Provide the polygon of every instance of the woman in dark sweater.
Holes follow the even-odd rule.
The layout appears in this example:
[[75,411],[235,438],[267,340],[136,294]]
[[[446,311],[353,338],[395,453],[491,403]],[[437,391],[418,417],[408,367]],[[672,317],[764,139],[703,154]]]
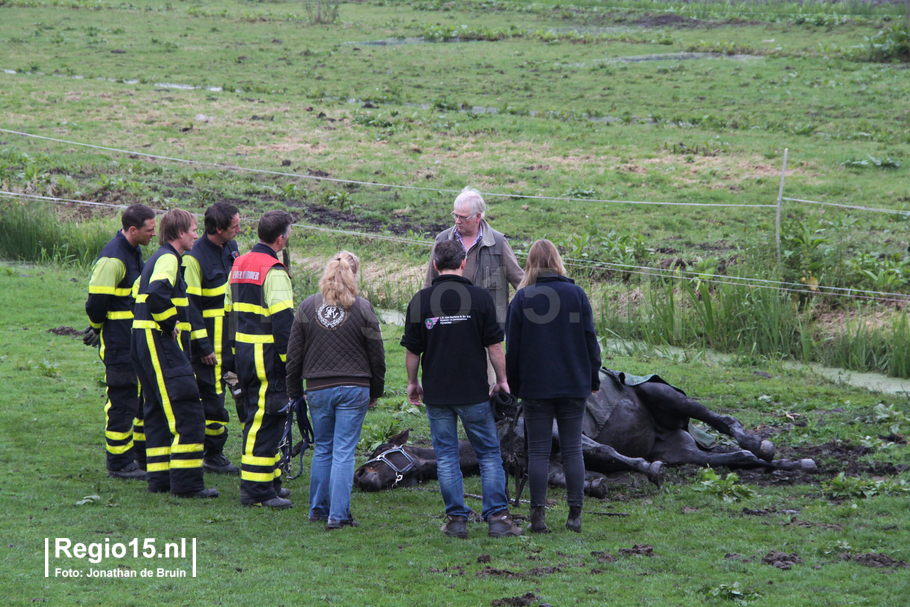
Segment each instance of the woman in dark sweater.
[[554,244],[546,239],[536,241],[529,250],[524,277],[509,307],[506,326],[506,374],[512,392],[522,399],[529,452],[529,485],[531,496],[531,532],[546,533],[545,510],[553,420],[557,422],[561,451],[565,472],[569,513],[566,527],[573,531],[580,532],[585,470],[581,446],[582,424],[587,396],[599,389],[600,351],[595,332],[591,307],[585,292],[568,278],[561,258]]
[[319,285],[320,293],[306,298],[297,309],[291,331],[286,362],[288,394],[292,400],[304,394],[302,379],[307,381],[306,392],[314,433],[314,453],[311,470],[309,521],[326,521],[328,530],[357,525],[350,512],[350,497],[353,478],[355,450],[367,410],[383,394],[385,370],[384,349],[378,321],[371,304],[357,295],[356,278],[360,260],[353,254],[343,250],[329,262]]

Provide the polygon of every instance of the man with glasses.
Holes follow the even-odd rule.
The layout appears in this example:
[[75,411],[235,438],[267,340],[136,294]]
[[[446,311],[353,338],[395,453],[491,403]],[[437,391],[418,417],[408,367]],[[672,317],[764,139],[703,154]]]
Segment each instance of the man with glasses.
[[[466,186],[454,201],[452,215],[455,222],[454,226],[438,234],[435,240],[435,245],[448,240],[455,240],[461,243],[467,256],[463,275],[471,281],[473,285],[485,289],[493,298],[496,310],[496,321],[504,327],[509,299],[509,285],[516,289],[524,274],[508,242],[502,234],[491,227],[484,218],[485,212],[485,203],[479,192],[473,188]],[[433,253],[428,268],[424,288],[428,288],[439,275],[433,264]]]

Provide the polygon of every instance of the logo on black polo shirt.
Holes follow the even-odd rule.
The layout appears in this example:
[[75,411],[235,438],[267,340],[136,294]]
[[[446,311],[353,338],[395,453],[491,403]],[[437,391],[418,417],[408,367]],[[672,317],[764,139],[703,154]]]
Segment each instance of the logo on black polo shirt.
[[431,330],[437,323],[439,319],[438,317],[434,317],[430,318],[425,319],[425,325],[427,329],[427,330]]

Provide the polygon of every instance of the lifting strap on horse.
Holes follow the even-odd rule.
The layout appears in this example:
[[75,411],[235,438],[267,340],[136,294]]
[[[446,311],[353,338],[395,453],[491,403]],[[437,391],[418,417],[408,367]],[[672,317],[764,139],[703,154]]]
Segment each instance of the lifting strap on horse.
[[[280,457],[278,466],[286,476],[288,480],[294,480],[302,475],[303,467],[303,457],[304,453],[314,441],[313,431],[307,413],[306,395],[291,399],[283,411],[287,414],[284,431],[279,446]],[[294,445],[293,430],[295,417],[301,440],[296,446]],[[290,475],[293,468],[293,457],[299,454],[299,468],[296,474]]]
[[[517,421],[522,413],[522,407],[517,398],[509,393],[497,392],[490,396],[495,422],[505,422],[506,430],[503,452],[503,467],[508,478],[510,467],[513,471],[515,487],[514,507],[518,507],[523,489],[527,479],[528,452],[525,432],[516,453],[516,434],[515,429]],[[510,502],[508,484],[506,490],[506,500]]]

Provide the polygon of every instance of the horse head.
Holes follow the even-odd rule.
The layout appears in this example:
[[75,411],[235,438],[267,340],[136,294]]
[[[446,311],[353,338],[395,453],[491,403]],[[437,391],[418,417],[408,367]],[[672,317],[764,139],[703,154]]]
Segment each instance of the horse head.
[[369,460],[356,470],[354,474],[354,485],[363,491],[374,492],[399,487],[411,487],[424,480],[423,475],[429,464],[435,469],[435,461],[429,461],[419,454],[426,451],[406,445],[409,436],[410,428],[393,437],[373,451]]

